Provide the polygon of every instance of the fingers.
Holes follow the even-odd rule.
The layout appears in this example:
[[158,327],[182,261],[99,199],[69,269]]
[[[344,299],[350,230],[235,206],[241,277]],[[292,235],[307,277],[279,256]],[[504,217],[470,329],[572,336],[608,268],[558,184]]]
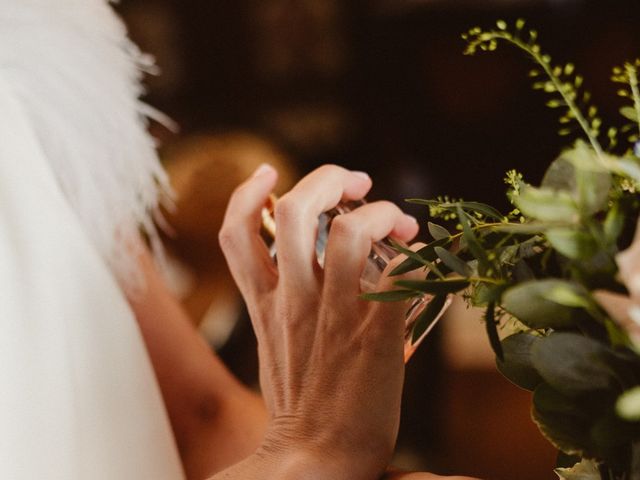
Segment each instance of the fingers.
[[260,236],[261,210],[265,203],[277,180],[277,172],[271,166],[264,164],[257,169],[252,176],[235,190],[231,197],[219,235],[219,241],[233,277],[245,298],[252,298],[257,294],[273,288],[277,277],[276,271],[265,244]]
[[389,202],[382,201],[364,205],[351,212],[338,216],[333,220],[326,248],[325,265],[325,284],[330,294],[336,294],[357,296],[360,292],[360,278],[373,243],[388,236],[392,236],[402,240],[408,241],[416,235],[419,227],[415,219],[406,215],[395,205]]
[[371,180],[365,173],[354,172],[332,165],[327,165],[317,169],[302,180],[288,193],[276,203],[275,214],[277,227],[276,246],[278,253],[278,266],[281,280],[287,283],[294,283],[302,288],[315,280],[315,244],[317,232],[318,218],[320,214],[334,207],[342,200],[361,200],[371,188]]

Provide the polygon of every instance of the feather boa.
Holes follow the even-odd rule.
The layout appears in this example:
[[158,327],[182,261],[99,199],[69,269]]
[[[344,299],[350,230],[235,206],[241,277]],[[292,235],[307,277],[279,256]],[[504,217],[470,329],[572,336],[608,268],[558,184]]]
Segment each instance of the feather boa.
[[5,78],[24,107],[41,146],[67,199],[79,218],[93,244],[121,280],[130,280],[136,271],[132,257],[137,253],[134,241],[141,227],[157,246],[158,242],[153,219],[159,203],[169,199],[168,179],[158,160],[154,141],[147,132],[147,118],[162,116],[138,99],[143,92],[141,79],[144,72],[153,70],[153,59],[141,53],[127,37],[126,28],[106,0],[0,0],[0,74]]

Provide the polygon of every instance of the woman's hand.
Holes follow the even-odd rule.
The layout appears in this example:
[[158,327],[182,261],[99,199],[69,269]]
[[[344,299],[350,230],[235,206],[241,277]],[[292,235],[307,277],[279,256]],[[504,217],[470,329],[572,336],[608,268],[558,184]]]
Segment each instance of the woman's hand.
[[304,178],[294,189],[279,200],[275,208],[278,262],[275,266],[259,233],[262,208],[276,182],[277,173],[265,165],[237,190],[231,198],[219,239],[232,273],[246,301],[258,340],[263,392],[271,418],[266,437],[258,454],[266,468],[265,458],[296,459],[296,465],[311,478],[347,479],[351,480],[379,478],[391,458],[398,429],[403,371],[403,315],[407,305],[367,302],[360,299],[360,276],[373,243],[389,235],[407,242],[417,234],[418,227],[414,219],[405,215],[394,205],[387,202],[370,203],[334,219],[327,244],[324,269],[319,269],[315,256],[315,242],[319,215],[335,206],[340,200],[361,200],[370,189],[371,181],[367,175],[334,166],[324,166]]
[[382,480],[478,480],[469,477],[453,476],[449,476],[445,477],[432,474],[428,473],[408,472],[396,472],[392,473],[389,473],[382,478]]

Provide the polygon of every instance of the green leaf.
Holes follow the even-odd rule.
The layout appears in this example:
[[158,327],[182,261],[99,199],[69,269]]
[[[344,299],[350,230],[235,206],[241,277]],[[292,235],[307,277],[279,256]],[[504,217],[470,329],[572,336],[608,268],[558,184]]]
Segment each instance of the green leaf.
[[612,244],[616,243],[624,227],[625,217],[618,203],[614,203],[607,213],[603,226],[605,237],[608,243]]
[[640,422],[640,385],[624,392],[618,399],[616,403],[616,412],[620,418],[629,421],[636,422]]
[[562,332],[555,332],[540,340],[534,345],[531,351],[533,365],[545,382],[564,395],[572,397],[596,391],[608,390],[615,387],[617,376],[616,368],[619,363],[612,351],[598,341],[586,337],[579,334]]
[[503,284],[497,285],[492,283],[480,282],[473,286],[475,287],[470,291],[472,305],[477,306],[486,306],[492,302],[498,305],[502,294],[507,287],[507,286]]
[[560,480],[601,480],[601,477],[598,465],[594,460],[582,459],[582,461],[576,464],[571,468],[556,468],[554,471],[558,476]]
[[578,230],[565,228],[555,228],[546,231],[546,238],[554,248],[564,256],[573,260],[586,260],[592,257],[597,252],[598,247],[593,237],[584,232]]
[[504,356],[500,340],[497,329],[497,322],[495,318],[495,303],[490,302],[486,309],[484,317],[486,330],[489,340],[491,346],[498,360],[500,361],[504,359]]
[[507,290],[502,296],[502,307],[532,329],[556,328],[554,329],[573,327],[576,323],[574,312],[574,308],[562,304],[557,301],[559,296],[563,290],[572,292],[578,295],[584,294],[582,288],[566,281],[557,279],[547,279],[543,280],[532,280],[521,283]]
[[577,285],[566,283],[559,283],[552,288],[546,290],[541,294],[542,298],[566,307],[590,309],[594,305],[586,291]]
[[526,390],[533,391],[542,382],[542,378],[536,370],[531,359],[531,350],[534,344],[540,340],[540,337],[525,333],[518,333],[505,338],[502,342],[502,349],[504,353],[504,358],[496,362],[498,370],[509,380],[517,386]]
[[390,274],[390,276],[397,276],[423,267],[435,261],[438,257],[435,251],[435,247],[444,247],[451,243],[450,239],[440,239],[442,240],[437,240],[422,248],[416,252],[407,253],[408,258],[397,266]]
[[421,292],[435,295],[453,293],[460,291],[468,287],[470,282],[465,279],[445,279],[443,280],[402,280],[395,282],[397,286],[411,290],[415,292]]
[[473,231],[468,217],[463,211],[461,207],[457,207],[457,211],[458,217],[463,229],[462,238],[465,242],[467,248],[478,262],[478,268],[480,275],[485,275],[488,270],[491,269],[491,262],[490,262],[486,251],[482,245],[479,242]]
[[521,188],[520,195],[514,197],[514,202],[523,214],[528,217],[545,222],[562,222],[575,223],[579,218],[579,211],[575,201],[569,193],[561,191],[556,191],[546,188],[536,188],[527,185]]
[[448,230],[441,226],[431,222],[428,222],[428,229],[431,235],[435,240],[440,240],[447,239],[451,236]]
[[463,260],[451,253],[447,250],[441,247],[435,247],[435,251],[436,253],[443,263],[453,271],[464,277],[468,277],[472,275],[472,269]]
[[457,202],[443,202],[436,200],[429,200],[412,198],[405,200],[409,203],[430,206],[434,206],[454,212],[456,212],[457,208],[459,207],[466,211],[480,214],[486,217],[501,221],[505,218],[498,210],[486,204],[478,202],[467,202],[463,201]]
[[639,121],[636,110],[633,107],[629,106],[622,106],[619,111],[621,115],[627,119],[633,121],[633,122],[637,122]]
[[630,178],[635,181],[640,182],[640,166],[637,161],[632,159],[622,158],[611,163],[611,170],[621,176]]
[[409,299],[418,297],[421,295],[414,290],[394,290],[392,291],[378,292],[364,293],[359,296],[364,300],[383,302],[395,302]]
[[486,217],[492,218],[500,221],[504,219],[504,215],[503,215],[495,208],[483,203],[477,202],[459,202],[460,207],[464,210],[482,214]]
[[592,424],[591,413],[583,409],[579,401],[566,396],[542,382],[534,391],[532,417],[543,435],[557,448],[566,454],[582,456],[590,454],[596,450],[591,439],[590,432]]
[[417,317],[412,334],[412,344],[421,338],[425,332],[427,332],[440,317],[443,312],[443,309],[447,302],[448,296],[445,294],[435,296],[430,300],[422,313]]
[[627,467],[629,458],[625,448],[637,437],[640,432],[637,424],[625,421],[618,417],[613,409],[607,409],[603,412],[599,412],[591,430],[591,437],[598,450],[598,452],[604,460],[613,464],[622,464]]
[[526,235],[537,234],[545,232],[547,229],[562,226],[568,224],[553,222],[555,223],[531,221],[533,222],[521,223],[505,223],[500,225],[492,226],[491,229],[495,231],[520,235]]
[[569,192],[574,199],[579,209],[583,215],[591,215],[606,208],[612,181],[610,172],[603,166],[602,161],[594,150],[583,141],[579,140],[575,144],[573,148],[564,151],[550,166],[543,179],[542,186],[553,190]]
[[409,248],[391,239],[390,242],[392,248],[398,252],[407,256],[407,260],[411,260],[417,263],[421,266],[430,266],[431,262],[423,258],[423,257],[419,252],[415,252]]

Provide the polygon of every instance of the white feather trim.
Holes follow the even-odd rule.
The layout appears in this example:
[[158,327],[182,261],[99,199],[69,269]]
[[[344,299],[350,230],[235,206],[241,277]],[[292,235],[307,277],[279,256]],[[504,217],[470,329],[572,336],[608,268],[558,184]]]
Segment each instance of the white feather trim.
[[168,179],[158,160],[154,142],[146,130],[147,118],[155,112],[138,99],[144,90],[141,84],[142,72],[153,69],[153,59],[142,54],[128,38],[125,27],[106,0],[0,0],[0,75],[6,78],[28,113],[29,118],[65,194],[93,243],[121,280],[128,281],[136,270],[132,261],[137,249],[130,239],[136,237],[140,227],[157,243],[157,235],[152,218],[160,202],[169,198]]

